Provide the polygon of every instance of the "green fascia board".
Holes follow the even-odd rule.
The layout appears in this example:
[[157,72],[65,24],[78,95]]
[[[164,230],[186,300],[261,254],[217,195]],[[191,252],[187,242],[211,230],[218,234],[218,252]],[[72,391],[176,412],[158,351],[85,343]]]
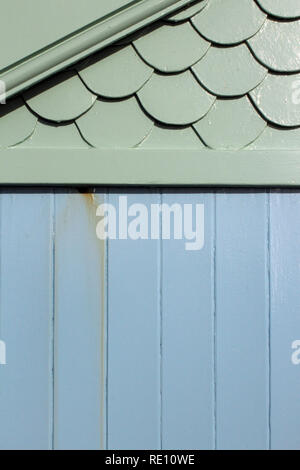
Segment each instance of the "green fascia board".
[[175,150],[118,149],[111,150],[85,149],[24,149],[13,148],[0,151],[0,184],[7,185],[83,185],[88,186],[103,185],[108,186],[112,185],[175,186],[220,186],[277,187],[300,187],[300,151],[282,150],[252,151]]
[[0,31],[0,44],[6,44],[10,47],[1,48],[0,63],[0,69],[1,73],[5,69],[20,61],[21,61],[54,43],[63,39],[99,19],[109,15],[113,12],[127,7],[135,0],[88,0],[84,2],[80,0],[1,0]]
[[6,97],[9,98],[32,86],[38,82],[83,59],[89,55],[115,42],[165,16],[193,2],[190,0],[133,0],[125,7],[113,12],[109,15],[96,20],[91,24],[68,36],[62,40],[50,45],[37,53],[22,60],[5,70],[0,75],[0,79],[5,83]]

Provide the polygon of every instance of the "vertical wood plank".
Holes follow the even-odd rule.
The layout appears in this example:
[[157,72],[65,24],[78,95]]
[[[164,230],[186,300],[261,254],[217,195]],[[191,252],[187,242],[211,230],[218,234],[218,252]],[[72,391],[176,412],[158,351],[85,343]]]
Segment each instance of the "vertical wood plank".
[[54,428],[56,449],[100,449],[106,447],[105,426],[105,302],[104,296],[105,286],[105,251],[104,242],[96,238],[96,208],[104,199],[104,194],[83,194],[76,192],[56,193],[55,284],[55,372],[55,419]]
[[[160,262],[159,240],[145,240],[145,239],[109,240],[108,257],[109,261],[108,268],[108,408],[108,448],[113,449],[159,449],[161,444],[160,427],[160,308],[159,279]],[[151,192],[140,193],[132,191],[128,196],[128,205],[139,203],[144,204],[149,211],[152,203],[159,203],[159,195]],[[118,216],[119,196],[127,194],[110,193],[108,202],[116,207]]]
[[0,449],[50,449],[52,445],[52,280],[52,238],[53,194],[44,192],[19,190],[14,192],[6,191],[1,194],[1,282],[0,305],[0,339],[6,342],[7,354],[7,364],[0,367]]
[[216,218],[216,340],[217,400],[216,404],[217,444],[218,449],[267,449],[269,444],[269,375],[268,362],[269,358],[268,343],[269,288],[268,279],[268,194],[251,192],[240,193],[217,193]]
[[204,247],[198,251],[186,251],[185,246],[186,240],[163,240],[162,245],[162,407],[163,418],[162,425],[163,449],[214,449],[214,284],[214,193],[179,192],[173,193],[163,193],[163,203],[170,205],[179,204],[183,212],[185,204],[191,204],[193,209],[193,226],[195,231],[196,222],[195,218],[196,204],[204,204],[204,228],[205,232]]
[[[300,353],[296,354],[296,361],[292,362],[292,355],[300,350],[300,251],[299,247],[300,241],[300,193],[296,191],[292,193],[281,191],[271,193],[271,333],[271,441],[272,449],[292,449],[300,450],[300,434],[299,430],[300,412],[300,365],[297,361],[300,357]],[[299,342],[295,350],[292,345],[297,339]]]

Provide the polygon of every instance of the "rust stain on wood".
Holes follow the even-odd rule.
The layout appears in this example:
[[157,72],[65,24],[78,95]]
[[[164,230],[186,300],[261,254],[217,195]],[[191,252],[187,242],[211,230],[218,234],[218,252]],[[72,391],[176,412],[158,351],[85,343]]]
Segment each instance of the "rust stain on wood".
[[99,247],[98,253],[99,257],[100,281],[101,304],[100,321],[100,367],[101,387],[100,424],[101,428],[100,433],[101,438],[100,447],[101,449],[105,449],[105,438],[106,418],[105,414],[106,412],[105,408],[106,396],[106,279],[107,275],[106,270],[106,242],[103,240],[99,240],[96,235],[96,226],[97,222],[96,211],[99,205],[104,202],[104,195],[96,194],[94,189],[87,189],[83,190],[79,190],[79,192],[82,196],[87,208],[88,216],[91,226],[93,237],[95,237],[96,243]]

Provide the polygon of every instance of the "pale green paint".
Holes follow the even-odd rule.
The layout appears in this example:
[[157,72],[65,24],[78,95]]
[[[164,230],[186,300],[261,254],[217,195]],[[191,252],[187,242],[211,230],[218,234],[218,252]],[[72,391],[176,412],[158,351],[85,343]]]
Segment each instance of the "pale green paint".
[[153,127],[153,129],[149,135],[142,143],[139,147],[141,148],[164,149],[200,149],[205,148],[203,144],[192,127],[176,129],[172,128],[164,127],[157,125]]
[[265,77],[268,71],[255,60],[246,45],[244,44],[238,46],[226,48],[211,47],[208,51],[204,58],[194,65],[192,69],[199,81],[211,92],[217,95],[224,96],[236,96],[245,94],[257,86]]
[[300,17],[300,5],[299,0],[257,0],[257,3],[268,13],[274,16],[281,18],[295,18]]
[[95,147],[104,148],[117,148],[121,147],[129,148],[134,147],[141,143],[147,136],[151,130],[154,124],[143,112],[137,102],[136,98],[134,97],[124,101],[108,103],[105,101],[97,100],[95,104],[91,110],[79,118],[76,122],[83,137],[88,143]]
[[192,21],[197,30],[207,39],[220,44],[236,44],[245,40],[257,33],[265,20],[266,16],[258,7],[253,0],[210,0],[206,8],[193,18]]
[[259,32],[252,38],[248,42],[248,43],[257,59],[271,70],[278,72],[300,72],[300,21],[288,22],[283,22],[267,20]]
[[83,4],[82,0],[10,0],[1,3],[0,30],[0,45],[8,44],[10,47],[1,47],[0,70],[4,69],[17,62],[56,42],[93,22],[110,14],[114,11],[129,5],[133,1],[129,0],[89,0]]
[[15,145],[27,139],[33,133],[38,118],[28,111],[22,99],[18,98],[15,98],[5,105],[0,105],[0,148]]
[[286,75],[273,75],[269,74],[257,88],[251,92],[251,97],[261,113],[270,121],[278,125],[286,127],[299,126],[300,122],[299,101],[300,103],[300,90],[299,86],[300,82],[300,74]]
[[[257,151],[252,149],[291,148],[299,149],[299,129],[289,129],[288,126],[300,126],[299,106],[300,96],[299,88],[300,74],[289,74],[291,67],[295,67],[299,45],[295,39],[299,34],[299,22],[276,22],[278,30],[289,26],[286,37],[292,39],[294,46],[289,49],[292,41],[272,47],[269,41],[260,41],[259,49],[270,70],[273,64],[284,69],[281,74],[265,76],[265,69],[252,56],[244,44],[229,48],[236,40],[246,41],[252,31],[266,20],[256,1],[242,0],[212,0],[207,7],[194,17],[195,29],[188,23],[174,23],[171,28],[160,21],[158,29],[150,27],[131,37],[127,35],[148,24],[177,6],[185,5],[187,1],[155,0],[141,0],[131,11],[127,10],[92,28],[34,59],[14,71],[12,82],[8,82],[8,94],[25,87],[66,65],[74,63],[115,40],[145,41],[147,51],[140,49],[138,55],[131,44],[122,50],[111,47],[112,56],[108,50],[86,60],[84,67],[80,65],[82,81],[75,72],[63,73],[26,93],[28,108],[23,105],[17,111],[8,113],[9,104],[0,109],[0,133],[5,147],[20,143],[18,147],[0,153],[0,182],[27,184],[92,184],[267,185],[299,185],[299,156],[297,152]],[[208,26],[209,12],[217,6],[218,12],[209,29],[214,37],[227,47],[212,47],[205,53],[198,45],[208,44],[202,37],[202,23],[196,27],[199,18],[206,18],[203,24]],[[258,40],[265,33],[269,39],[273,35],[268,20],[257,35]],[[182,68],[189,67],[191,59],[205,54],[193,69],[181,73]],[[247,93],[260,82],[257,88],[251,92],[252,102],[245,96],[237,99],[239,95]],[[203,150],[203,142],[207,145],[225,151]],[[246,147],[252,151],[230,152],[226,149],[238,149]],[[277,129],[266,127],[268,122],[273,122],[282,127]],[[87,142],[106,150],[92,150]],[[155,73],[145,62],[151,62],[159,73]],[[216,100],[216,95],[222,95],[233,99]],[[56,122],[38,121],[36,115]],[[92,91],[107,98],[97,100]],[[56,124],[68,120],[64,126]],[[24,131],[20,139],[19,130]],[[129,147],[139,147],[136,151]]]
[[127,47],[119,49],[114,48],[110,49],[104,54],[103,53],[96,59],[90,60],[78,68],[80,76],[88,88],[97,94],[107,98],[124,98],[137,92],[146,82],[152,74],[153,70],[141,59],[130,44]]
[[139,53],[146,63],[158,70],[165,73],[184,71],[203,57],[211,45],[198,34],[188,21],[177,25],[166,25],[159,27],[140,37],[133,43]]
[[47,123],[38,121],[32,135],[26,140],[20,144],[20,147],[27,148],[67,148],[89,148],[89,145],[82,139],[78,130],[74,123],[68,124]]
[[[211,47],[193,69],[183,73],[164,71],[154,73],[145,62],[142,52],[138,55],[131,43],[122,48],[110,47],[105,51],[90,57],[76,67],[83,71],[80,79],[74,71],[61,75],[30,91],[34,98],[29,104],[40,118],[46,117],[56,122],[70,119],[73,124],[78,115],[82,116],[82,132],[76,141],[86,141],[101,148],[125,148],[137,146],[155,148],[182,148],[186,141],[186,148],[202,146],[203,142],[214,148],[240,148],[248,145],[257,138],[268,122],[277,122],[278,115],[283,116],[280,132],[287,126],[297,124],[298,105],[300,97],[299,86],[299,75],[286,73],[270,75],[254,91],[250,106],[245,95],[244,101],[236,102],[237,97],[249,92],[256,82],[264,78],[265,70],[252,55],[245,44],[235,46]],[[161,58],[160,41],[155,40],[159,31],[162,31],[161,41],[170,52],[165,54],[166,66],[169,54],[171,63],[173,50],[180,51],[180,41],[185,44],[186,56],[192,50],[197,52],[192,37],[202,37],[191,26],[189,20],[166,27],[162,21],[154,26],[145,28],[125,40],[130,43],[138,38],[148,40],[153,34],[153,55]],[[56,141],[56,147],[65,147],[68,139],[63,138],[63,128],[52,126],[48,136],[38,128],[26,145],[41,146],[43,141],[45,147]],[[255,94],[262,91],[265,95],[271,79],[276,81],[276,88],[270,93],[267,118],[260,120],[266,104],[259,94],[255,103]],[[100,99],[101,109],[98,105],[85,116],[90,107],[90,102],[80,98],[92,95],[91,88],[106,97]],[[210,110],[217,96],[231,97],[227,103],[220,102]],[[231,16],[235,15],[234,2],[226,0],[225,6],[231,10]],[[289,136],[293,141],[290,146],[296,146],[291,133],[281,137],[287,147]],[[195,123],[199,137],[197,142],[196,130],[181,128]],[[138,105],[131,97],[138,91]],[[103,118],[104,109],[107,110],[108,120]],[[153,124],[148,115],[155,120],[155,128],[151,131]],[[130,115],[123,115],[127,105]],[[286,23],[292,26],[298,22],[294,21]],[[168,41],[167,36],[166,31],[172,32]],[[124,103],[124,94],[130,103]],[[194,32],[188,42],[189,32]],[[72,138],[69,146],[74,147]],[[180,62],[182,54],[177,54]],[[211,94],[207,94],[208,89],[212,90]],[[44,121],[44,130],[48,124]],[[285,87],[288,80],[289,88]]]
[[280,129],[268,126],[263,132],[248,148],[249,149],[259,150],[263,149],[268,150],[299,150],[300,148],[300,128],[291,128]]
[[189,124],[198,120],[206,114],[211,107],[215,100],[215,97],[206,92],[197,82],[190,71],[175,75],[166,76],[154,74],[142,89],[138,92],[138,96],[143,106],[150,115],[159,121],[166,124],[181,125]]
[[85,58],[95,52],[125,37],[141,28],[150,24],[164,16],[169,14],[188,4],[191,0],[133,0],[132,6],[114,14],[106,19],[101,18],[88,27],[84,28],[57,44],[51,45],[38,53],[10,68],[0,75],[0,79],[4,81],[6,85],[6,96],[8,98],[22,91],[38,82],[71,65]]
[[287,186],[296,187],[300,186],[300,151],[250,151],[172,150],[147,150],[143,149],[123,150],[100,150],[92,149],[86,150],[16,149],[0,150],[0,184],[54,185],[142,185],[223,186]]
[[199,2],[197,2],[193,5],[177,13],[170,15],[167,19],[168,22],[174,23],[186,20],[186,19],[190,18],[198,13],[204,8],[205,8],[208,2],[208,0],[203,0]]
[[227,150],[232,149],[241,149],[256,139],[263,131],[266,126],[266,122],[262,119],[254,109],[247,97],[243,97],[235,100],[217,100],[207,115],[201,120],[194,124],[194,127],[204,141],[210,148]]
[[83,84],[75,72],[69,71],[57,75],[53,77],[46,83],[39,84],[27,91],[24,95],[26,101],[29,107],[36,113],[43,118],[48,120],[60,122],[75,119],[90,108],[94,103],[96,98]]

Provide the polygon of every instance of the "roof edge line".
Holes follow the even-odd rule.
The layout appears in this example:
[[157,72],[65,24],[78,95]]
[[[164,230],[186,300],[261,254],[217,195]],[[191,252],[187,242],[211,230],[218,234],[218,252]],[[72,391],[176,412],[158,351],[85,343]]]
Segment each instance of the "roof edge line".
[[192,0],[137,0],[137,4],[132,5],[122,11],[117,10],[112,16],[104,20],[102,18],[95,24],[86,28],[57,44],[8,70],[0,76],[5,85],[5,95],[7,99],[19,93],[55,73],[56,73],[101,49],[108,46],[117,40],[121,39],[143,27],[148,25],[166,15],[175,11],[180,8],[192,3]]

